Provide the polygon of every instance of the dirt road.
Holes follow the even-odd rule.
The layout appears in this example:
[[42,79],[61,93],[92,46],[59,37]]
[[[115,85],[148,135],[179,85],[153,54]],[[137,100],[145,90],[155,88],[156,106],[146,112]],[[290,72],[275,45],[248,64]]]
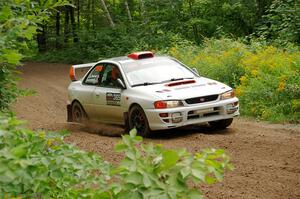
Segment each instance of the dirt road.
[[[144,141],[159,143],[171,148],[185,147],[190,151],[194,152],[207,147],[223,148],[231,157],[236,170],[226,173],[224,181],[211,186],[203,186],[202,189],[206,198],[233,198],[237,199],[246,198],[279,199],[300,199],[300,126],[292,125],[269,124],[240,118],[235,120],[232,126],[226,130],[213,132],[204,127],[192,127],[160,133],[152,138]],[[50,130],[71,129],[71,134],[66,140],[68,143],[72,143],[85,150],[97,152],[107,160],[116,162],[120,159],[120,155],[113,153],[113,146],[121,139],[118,137],[109,137],[98,134],[89,130],[85,130],[66,124],[66,111],[67,87],[70,81],[68,77],[69,66],[61,64],[35,63],[30,63],[21,68],[23,80],[19,83],[21,87],[33,89],[37,91],[37,95],[28,97],[20,98],[14,107],[18,117],[28,121],[28,127],[35,129],[45,129]],[[123,130],[117,127],[106,127],[100,128],[100,131],[117,133]]]

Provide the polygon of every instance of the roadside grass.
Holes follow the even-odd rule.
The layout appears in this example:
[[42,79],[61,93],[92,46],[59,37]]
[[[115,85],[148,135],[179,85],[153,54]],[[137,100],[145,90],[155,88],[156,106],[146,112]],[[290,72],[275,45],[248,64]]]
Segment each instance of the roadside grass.
[[300,123],[300,52],[296,47],[292,47],[284,49],[280,49],[273,46],[266,46],[259,43],[254,43],[247,45],[237,41],[229,39],[223,39],[217,40],[213,39],[209,39],[204,42],[203,47],[187,46],[176,46],[170,49],[168,53],[180,60],[187,65],[196,68],[201,75],[226,83],[236,89],[236,93],[240,100],[241,111],[242,115],[254,117],[261,120],[265,120],[273,122],[287,122]]

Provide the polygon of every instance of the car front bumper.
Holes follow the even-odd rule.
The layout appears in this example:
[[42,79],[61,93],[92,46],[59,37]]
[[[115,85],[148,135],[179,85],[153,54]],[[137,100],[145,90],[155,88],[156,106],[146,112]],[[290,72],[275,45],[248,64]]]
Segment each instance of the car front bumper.
[[221,100],[213,102],[203,103],[185,106],[176,108],[162,109],[146,109],[144,110],[148,120],[149,126],[151,130],[158,130],[174,128],[185,126],[193,124],[205,123],[207,122],[228,119],[235,117],[239,115],[239,106],[238,99],[237,97],[225,100]]

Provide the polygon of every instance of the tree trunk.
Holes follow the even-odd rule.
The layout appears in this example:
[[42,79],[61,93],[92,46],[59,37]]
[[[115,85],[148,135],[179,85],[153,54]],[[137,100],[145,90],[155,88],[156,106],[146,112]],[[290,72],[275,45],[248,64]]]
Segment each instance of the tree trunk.
[[145,24],[146,22],[145,11],[144,0],[140,0],[140,10],[142,19]]
[[258,16],[259,20],[264,14],[266,14],[267,9],[269,9],[269,7],[272,3],[272,0],[256,0],[256,2],[258,9]]
[[[192,27],[193,28],[194,36],[196,43],[200,44],[198,43],[200,43],[199,37],[199,33],[198,28],[196,24],[193,24]],[[191,1],[190,0],[188,1],[189,5],[190,16],[193,18],[197,17],[196,16],[193,10],[193,6]]]
[[92,0],[92,30],[95,31],[95,19],[94,15],[95,11],[95,0]]
[[77,32],[76,29],[75,16],[74,7],[69,6],[70,14],[71,23],[72,29],[72,34],[73,40],[75,43],[78,42]]
[[37,38],[38,48],[39,52],[43,52],[46,51],[46,29],[45,31],[46,26],[44,25],[39,26],[41,27],[41,29],[37,29]]
[[125,6],[128,16],[129,21],[132,22],[132,18],[131,13],[129,7],[128,2],[125,0],[125,3],[124,1]]
[[80,0],[77,0],[77,27],[78,25],[77,29],[79,33],[80,30]]
[[65,6],[65,17],[64,32],[64,43],[66,44],[68,42],[69,34],[69,9],[68,7],[70,6]]
[[114,28],[115,26],[115,25],[109,12],[106,5],[104,0],[100,0],[100,1],[102,5],[102,7],[106,15],[108,21],[111,27]]
[[58,10],[56,14],[56,39],[55,43],[56,49],[59,49],[61,47],[60,40],[60,11]]

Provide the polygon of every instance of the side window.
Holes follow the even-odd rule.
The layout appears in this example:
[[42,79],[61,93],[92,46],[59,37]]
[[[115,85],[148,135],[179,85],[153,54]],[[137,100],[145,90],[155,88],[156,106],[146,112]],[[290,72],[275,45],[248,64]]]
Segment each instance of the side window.
[[98,65],[93,68],[93,69],[88,75],[84,81],[84,84],[93,85],[98,85],[100,80],[101,80],[101,71],[103,70],[103,66],[99,65]]
[[122,81],[123,79],[121,75],[120,71],[117,66],[111,64],[107,64],[103,72],[103,75],[100,84],[100,86],[105,87],[120,88],[119,83],[118,85],[117,80],[119,77]]

